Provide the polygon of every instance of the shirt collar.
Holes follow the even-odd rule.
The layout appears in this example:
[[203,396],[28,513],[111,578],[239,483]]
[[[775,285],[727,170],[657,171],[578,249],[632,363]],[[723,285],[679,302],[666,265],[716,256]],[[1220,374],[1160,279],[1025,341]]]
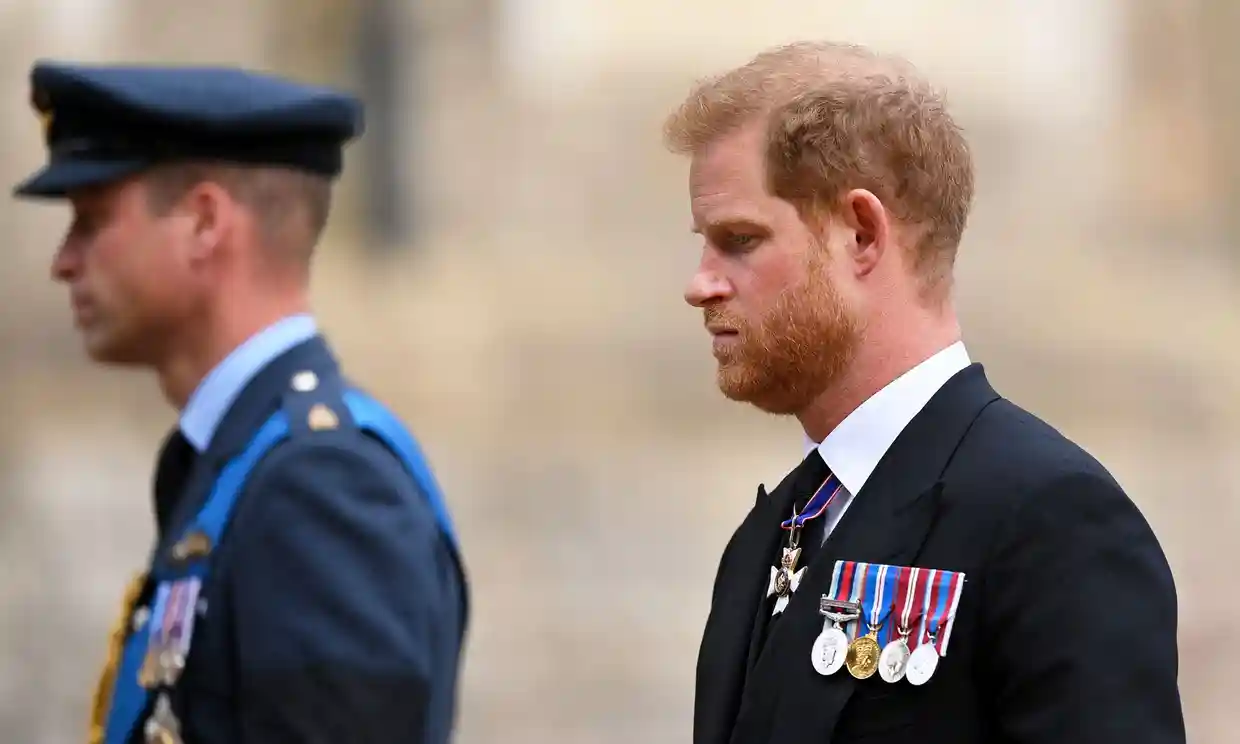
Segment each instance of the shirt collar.
[[309,315],[302,314],[286,317],[257,333],[235,349],[203,379],[190,397],[180,416],[180,429],[188,441],[201,453],[207,449],[221,421],[236,398],[245,387],[267,364],[293,347],[317,334],[316,321]]
[[854,495],[860,491],[898,435],[950,378],[970,365],[971,361],[963,342],[958,341],[935,354],[893,381],[872,396],[850,414],[819,445],[806,438],[806,454],[816,447],[823,459],[845,488]]

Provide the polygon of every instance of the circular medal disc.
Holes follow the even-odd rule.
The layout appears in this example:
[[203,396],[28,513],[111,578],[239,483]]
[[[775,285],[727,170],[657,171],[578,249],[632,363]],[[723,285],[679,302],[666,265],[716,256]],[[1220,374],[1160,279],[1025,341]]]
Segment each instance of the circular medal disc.
[[817,638],[812,648],[811,659],[814,668],[820,675],[829,676],[836,673],[843,667],[848,651],[848,638],[842,629],[835,627],[824,630]]
[[906,668],[906,676],[909,682],[914,685],[921,685],[927,682],[935,672],[939,661],[939,656],[933,644],[926,643],[920,645],[914,650],[909,658]]
[[906,642],[901,638],[888,643],[880,655],[878,673],[883,680],[889,683],[895,683],[904,678],[911,652]]
[[846,665],[850,673],[857,679],[866,679],[872,676],[877,671],[879,658],[881,650],[876,640],[869,635],[856,638],[849,647],[846,659]]

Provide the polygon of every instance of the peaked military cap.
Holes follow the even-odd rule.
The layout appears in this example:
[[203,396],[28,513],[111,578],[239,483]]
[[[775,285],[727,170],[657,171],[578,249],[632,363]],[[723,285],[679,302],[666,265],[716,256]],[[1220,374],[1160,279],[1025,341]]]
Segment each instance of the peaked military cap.
[[60,198],[71,190],[116,181],[163,162],[193,160],[241,164],[285,166],[335,178],[341,171],[344,145],[363,131],[363,108],[360,101],[344,93],[242,69],[222,67],[175,67],[92,65],[40,62],[31,71],[31,102],[43,125],[43,138],[48,151],[48,164],[15,188],[16,196]]

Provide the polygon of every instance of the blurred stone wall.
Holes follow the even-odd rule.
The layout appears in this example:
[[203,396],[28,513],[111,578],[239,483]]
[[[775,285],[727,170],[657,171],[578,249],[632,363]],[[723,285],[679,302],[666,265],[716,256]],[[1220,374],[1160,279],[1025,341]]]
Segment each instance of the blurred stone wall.
[[[1077,438],[1111,467],[1152,521],[1169,554],[1181,588],[1184,692],[1193,742],[1230,743],[1229,710],[1240,655],[1214,645],[1240,627],[1240,606],[1222,587],[1236,558],[1240,359],[1234,251],[1210,226],[1235,211],[1234,194],[1201,184],[1226,183],[1224,121],[1225,75],[1206,75],[1235,54],[1207,18],[1216,5],[1083,0],[917,0],[843,8],[781,0],[653,3],[630,0],[482,0],[419,3],[391,21],[408,31],[409,97],[399,160],[422,218],[413,251],[363,261],[363,157],[354,153],[316,281],[319,313],[352,371],[406,414],[425,443],[457,512],[474,586],[475,618],[465,672],[460,742],[682,742],[689,737],[693,665],[718,553],[762,481],[771,484],[800,458],[800,436],[790,422],[755,415],[718,398],[698,317],[679,300],[697,252],[688,233],[683,163],[659,150],[658,124],[696,76],[745,59],[761,46],[813,34],[858,39],[903,51],[946,85],[977,148],[981,193],[958,273],[967,341],[1001,390]],[[82,361],[59,292],[42,279],[65,212],[0,203],[10,269],[1,275],[0,381],[10,393],[9,426],[0,429],[2,579],[0,725],[14,740],[51,743],[80,737],[90,685],[122,581],[147,550],[149,468],[158,439],[171,420],[145,376],[90,369]],[[12,181],[39,161],[36,129],[26,107],[24,69],[35,55],[247,63],[355,86],[357,4],[282,0],[177,8],[153,0],[14,2],[0,6],[0,172]],[[1149,73],[1151,56],[1176,72]]]
[[1202,68],[1207,81],[1207,124],[1214,161],[1210,182],[1218,188],[1224,244],[1227,248],[1224,259],[1234,272],[1240,264],[1240,210],[1235,207],[1240,204],[1240,133],[1240,62],[1236,44],[1236,35],[1240,30],[1240,4],[1218,0],[1203,0],[1192,31],[1202,53]]

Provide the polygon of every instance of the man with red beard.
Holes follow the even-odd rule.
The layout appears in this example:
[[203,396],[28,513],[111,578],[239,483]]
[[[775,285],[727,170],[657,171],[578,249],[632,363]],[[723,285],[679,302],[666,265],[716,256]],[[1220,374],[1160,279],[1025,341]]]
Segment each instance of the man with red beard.
[[763,52],[748,64],[699,85],[665,124],[668,145],[691,159],[689,184],[693,225],[704,241],[700,263],[686,290],[686,301],[703,310],[724,395],[772,414],[795,415],[816,447],[769,495],[763,490],[721,557],[699,655],[694,720],[694,744],[817,744],[861,741],[896,744],[1181,744],[1186,738],[1177,681],[1177,600],[1171,570],[1146,520],[1103,466],[1060,433],[997,394],[965,349],[951,299],[952,269],[974,194],[969,147],[938,94],[906,63],[845,44],[803,43]]

